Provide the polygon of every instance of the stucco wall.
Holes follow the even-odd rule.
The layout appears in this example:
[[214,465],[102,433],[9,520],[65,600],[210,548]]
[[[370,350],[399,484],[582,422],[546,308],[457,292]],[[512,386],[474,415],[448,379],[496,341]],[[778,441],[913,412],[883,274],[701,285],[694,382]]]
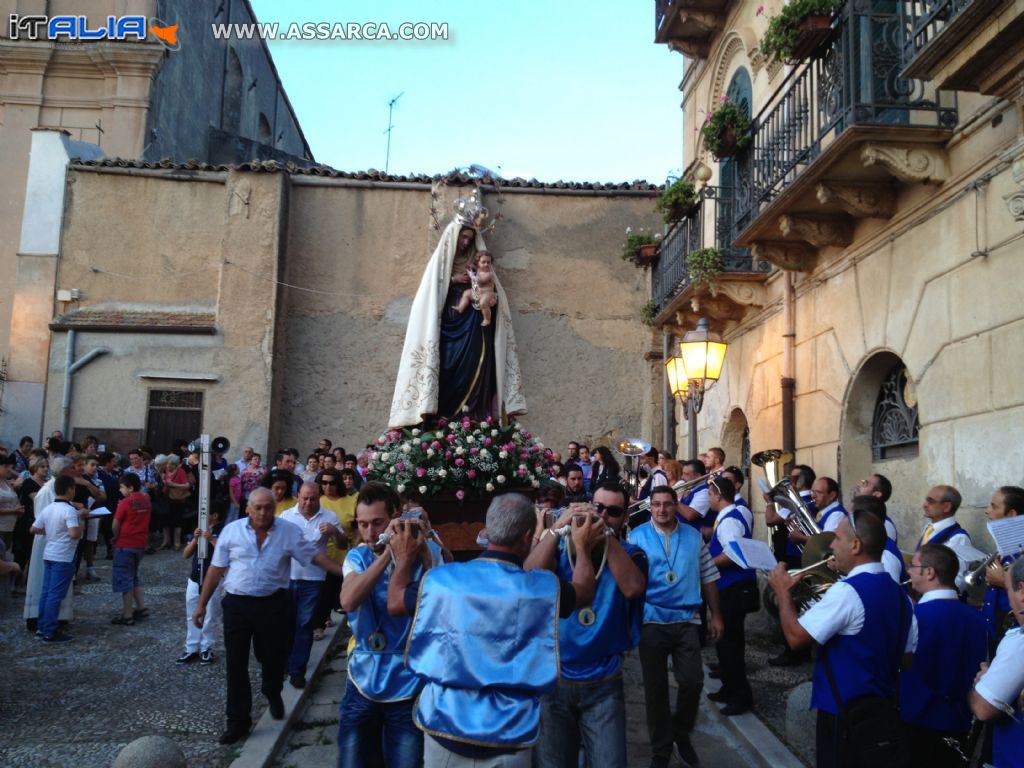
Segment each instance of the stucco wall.
[[[647,275],[619,258],[625,227],[658,225],[648,197],[505,193],[485,195],[485,206],[503,217],[486,242],[496,257],[496,268],[511,303],[529,413],[522,421],[549,445],[560,447],[573,438],[589,441],[639,435],[650,389],[642,361],[651,337],[636,319],[647,294]],[[287,350],[279,431],[281,444],[307,446],[321,434],[353,449],[376,437],[386,426],[410,304],[439,233],[430,228],[430,191],[298,186],[292,188],[286,283],[316,289],[317,293],[285,288]],[[440,208],[458,196],[458,190],[442,189]]]

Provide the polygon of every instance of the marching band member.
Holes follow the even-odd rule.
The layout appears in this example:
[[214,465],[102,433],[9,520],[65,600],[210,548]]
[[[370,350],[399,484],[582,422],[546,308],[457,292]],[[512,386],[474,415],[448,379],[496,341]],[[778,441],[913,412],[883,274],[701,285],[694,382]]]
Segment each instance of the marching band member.
[[906,729],[908,744],[916,764],[940,768],[961,768],[964,759],[945,739],[953,739],[963,747],[971,724],[971,714],[967,701],[978,667],[987,657],[984,623],[977,611],[959,600],[954,584],[959,566],[955,553],[943,544],[926,544],[914,554],[910,566],[910,582],[920,597],[914,611],[918,624],[919,637],[912,667],[900,675],[900,715]]
[[[696,720],[703,680],[703,671],[699,638],[699,611],[702,595],[709,609],[708,633],[717,642],[723,635],[723,626],[717,586],[719,575],[709,552],[697,530],[678,521],[676,491],[668,486],[658,486],[651,493],[651,521],[631,530],[630,541],[646,552],[649,567],[639,654],[644,682],[647,724],[652,750],[652,766],[668,766],[674,741],[685,763],[696,766],[700,761],[689,739]],[[669,701],[667,662],[670,655],[678,689],[674,716]]]
[[524,571],[521,564],[530,551],[535,521],[535,508],[525,496],[511,493],[494,498],[487,512],[488,550],[478,559],[430,570],[419,581],[413,578],[412,566],[418,545],[409,526],[399,524],[391,544],[397,563],[388,588],[388,609],[392,616],[414,615],[406,652],[407,669],[421,678],[425,686],[416,701],[414,723],[426,734],[423,757],[425,768],[499,764],[515,768],[531,766],[531,749],[540,736],[540,695],[554,691],[558,678],[557,619],[569,617],[579,608],[590,604],[594,594],[594,570],[590,552],[606,531],[603,521],[574,515],[571,530],[577,556],[571,584],[544,570]]
[[[951,485],[940,485],[932,488],[927,494],[923,505],[924,515],[929,521],[917,543],[915,550],[928,543],[944,543],[955,551],[959,545],[972,545],[971,537],[959,524],[955,518],[955,514],[961,503],[961,494]],[[962,579],[968,568],[968,563],[961,558],[961,565],[957,580],[957,587],[961,592],[966,587]]]
[[[698,531],[704,528],[710,528],[714,523],[714,515],[710,513],[710,501],[707,482],[702,482],[690,490],[686,496],[679,500],[678,509],[682,520]],[[689,483],[706,474],[705,464],[698,460],[690,460],[683,463],[682,481]]]
[[752,692],[746,673],[745,650],[745,615],[759,608],[756,575],[755,570],[741,568],[723,552],[732,540],[752,538],[753,518],[750,510],[735,504],[735,486],[727,477],[722,476],[709,482],[711,508],[717,515],[714,530],[708,548],[720,573],[718,585],[724,629],[724,634],[716,644],[722,688],[717,692],[709,695],[710,700],[725,703],[721,713],[730,716],[748,711],[752,704]]
[[[423,738],[412,719],[413,700],[423,684],[402,662],[411,623],[407,617],[392,617],[388,611],[387,596],[389,584],[393,578],[391,554],[386,544],[378,544],[382,534],[395,532],[399,520],[392,520],[402,505],[398,495],[386,484],[371,481],[363,484],[356,500],[356,525],[363,544],[350,550],[345,558],[341,596],[342,607],[348,614],[353,634],[349,649],[348,678],[339,713],[339,768],[362,768],[383,763],[389,768],[418,766],[422,764]],[[423,545],[425,537],[418,536],[414,550],[416,557],[408,569],[418,577],[435,562],[439,552]],[[423,527],[420,520],[407,520],[410,526]]]
[[[982,608],[982,616],[985,622],[990,644],[993,649],[1000,641],[1006,628],[1008,617],[1010,613],[1010,606],[1005,586],[1005,569],[1012,562],[1012,558],[1000,558],[999,565],[988,568],[985,573],[987,587]],[[989,520],[997,520],[1024,514],[1024,488],[1012,486],[1004,486],[995,491],[985,514]]]
[[739,467],[733,466],[725,468],[722,472],[723,476],[728,478],[733,484],[736,490],[736,494],[734,498],[734,502],[738,507],[742,507],[751,510],[749,502],[742,496],[742,487],[745,480],[743,471]]
[[[1022,700],[1024,688],[1024,630],[1020,625],[1005,634],[990,665],[982,664],[970,700],[971,710],[980,721],[993,721],[992,752],[992,764],[997,768],[1019,768],[1024,765],[1024,704]],[[1018,624],[1024,626],[1024,558],[1018,558],[1006,572],[1005,583],[1012,611]]]
[[855,506],[853,513],[840,524],[831,546],[838,571],[846,577],[831,587],[820,601],[798,618],[791,591],[798,582],[781,563],[770,573],[769,582],[778,597],[780,624],[790,647],[809,649],[815,642],[820,646],[814,670],[811,707],[818,710],[816,746],[818,768],[839,768],[858,764],[854,757],[861,746],[839,722],[840,709],[855,699],[867,696],[877,697],[879,702],[891,699],[896,691],[900,665],[908,666],[917,642],[917,628],[912,606],[901,588],[886,575],[880,561],[886,537],[883,522],[875,515],[860,511]]
[[[886,476],[876,473],[859,481],[854,491],[854,496],[874,496],[880,499],[883,503],[887,503],[892,494],[892,484]],[[898,544],[898,532],[893,521],[887,518],[885,522],[885,526],[888,537]]]
[[841,501],[839,484],[832,478],[823,476],[816,479],[812,485],[811,490],[812,497],[819,512],[818,517],[818,524],[823,532],[834,532],[838,527],[842,519],[848,514]]
[[[619,543],[626,517],[628,494],[618,482],[599,484],[595,491],[593,505],[614,536],[608,536],[602,566],[598,566],[595,594],[592,604],[559,621],[558,634],[561,667],[558,688],[541,699],[542,732],[534,760],[540,768],[576,768],[581,744],[590,766],[626,766],[626,713],[621,667],[623,654],[639,643],[648,560],[642,550],[628,543]],[[572,579],[573,565],[565,540],[548,532],[528,556],[524,567],[528,570],[539,567],[555,571],[563,580]],[[569,510],[554,525],[555,529],[568,524],[575,510]]]
[[[886,538],[881,560],[884,569],[897,584],[905,584],[909,579],[903,555],[892,538],[888,537],[888,531],[886,531]],[[884,523],[888,520],[886,504],[877,496],[855,496],[852,501],[853,507],[858,510],[873,513]]]

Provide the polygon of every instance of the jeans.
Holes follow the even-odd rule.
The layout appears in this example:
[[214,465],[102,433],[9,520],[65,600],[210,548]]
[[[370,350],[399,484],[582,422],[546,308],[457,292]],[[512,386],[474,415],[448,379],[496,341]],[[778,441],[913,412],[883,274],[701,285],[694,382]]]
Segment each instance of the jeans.
[[581,740],[589,766],[606,766],[610,768],[626,768],[625,732],[626,722],[622,676],[615,677],[595,682],[574,681],[560,678],[557,690],[542,697],[542,728],[541,737],[534,754],[534,764],[539,768],[577,768]]
[[285,590],[280,590],[266,597],[254,597],[226,594],[221,602],[224,636],[227,685],[226,714],[229,727],[248,727],[251,723],[251,685],[249,675],[250,646],[262,668],[262,692],[268,699],[280,695],[283,685],[288,640],[287,631],[287,599]]
[[432,737],[426,736],[424,750],[424,768],[531,768],[532,749],[522,749],[511,752],[499,753],[473,757],[463,756],[451,751]]
[[[695,725],[703,683],[703,668],[698,634],[700,625],[685,623],[659,624],[649,623],[642,626],[639,651],[645,694],[647,725],[652,751],[652,763],[667,765],[671,757],[673,744],[686,740]],[[667,662],[670,655],[672,659],[673,673],[677,683],[676,711],[673,716],[670,705]]]
[[76,563],[45,560],[43,583],[39,601],[37,629],[45,637],[49,637],[55,634],[58,628],[58,620],[61,602],[67,593],[77,569]]
[[323,583],[318,580],[293,580],[290,583],[288,598],[289,624],[292,630],[291,651],[288,660],[288,675],[304,675],[313,643],[313,620]]
[[375,702],[363,696],[352,682],[348,680],[340,709],[338,747],[339,755],[338,768],[420,768],[423,764],[423,733],[415,727],[412,717],[414,699],[388,703]]

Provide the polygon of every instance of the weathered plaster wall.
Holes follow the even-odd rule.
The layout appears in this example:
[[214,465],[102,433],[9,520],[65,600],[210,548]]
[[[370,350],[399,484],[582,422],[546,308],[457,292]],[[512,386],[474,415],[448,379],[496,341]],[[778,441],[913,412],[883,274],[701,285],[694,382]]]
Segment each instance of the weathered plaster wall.
[[[650,390],[641,363],[650,334],[636,320],[646,296],[648,276],[619,258],[625,227],[657,226],[647,197],[506,193],[485,195],[485,206],[504,217],[486,241],[496,256],[497,271],[511,303],[529,413],[522,421],[548,444],[559,448],[572,438],[593,441],[640,434],[642,413],[650,410]],[[286,283],[316,290],[285,289],[288,351],[284,377],[283,412],[278,427],[282,444],[304,446],[321,433],[353,449],[376,437],[386,425],[411,301],[439,234],[430,228],[430,191],[304,186],[293,186]],[[457,190],[443,189],[441,206],[458,196]]]

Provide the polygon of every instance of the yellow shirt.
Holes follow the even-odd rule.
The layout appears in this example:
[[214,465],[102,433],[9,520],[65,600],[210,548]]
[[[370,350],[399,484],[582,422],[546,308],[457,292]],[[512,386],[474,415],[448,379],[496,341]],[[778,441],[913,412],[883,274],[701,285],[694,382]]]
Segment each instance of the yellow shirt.
[[[333,512],[338,518],[341,529],[347,536],[352,547],[359,543],[355,519],[355,509],[357,494],[352,494],[332,500],[325,496],[320,497],[321,507]],[[339,563],[343,563],[349,547],[342,549],[337,547],[332,540],[328,540],[326,554],[333,560]]]
[[279,516],[286,510],[297,505],[297,500],[293,498],[287,498],[276,503],[275,512],[275,516]]

